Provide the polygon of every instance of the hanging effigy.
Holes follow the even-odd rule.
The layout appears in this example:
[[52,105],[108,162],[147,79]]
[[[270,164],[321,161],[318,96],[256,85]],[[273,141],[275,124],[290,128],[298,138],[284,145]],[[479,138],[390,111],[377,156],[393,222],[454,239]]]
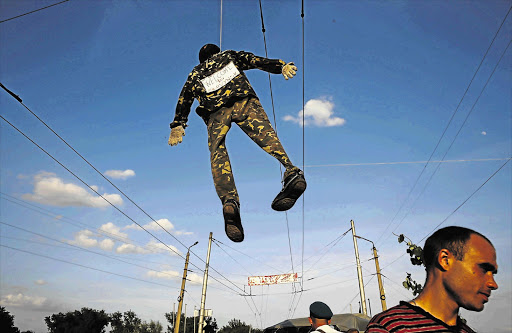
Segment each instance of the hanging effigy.
[[212,173],[216,191],[222,203],[226,234],[231,241],[240,242],[245,238],[240,216],[240,203],[232,172],[229,158],[225,143],[226,136],[232,123],[236,124],[260,147],[279,161],[286,169],[283,176],[283,187],[270,206],[277,211],[285,211],[290,209],[305,190],[307,185],[302,170],[292,164],[269,120],[256,94],[244,73],[244,70],[258,69],[275,74],[281,73],[287,81],[295,75],[297,68],[293,62],[287,63],[279,59],[272,59],[256,56],[249,52],[228,50],[221,52],[219,46],[212,44],[206,44],[200,49],[199,56],[200,64],[194,67],[181,90],[176,109],[174,120],[170,125],[171,131],[168,142],[172,147],[182,142],[192,104],[196,98],[200,104],[195,111],[204,121],[207,127]]

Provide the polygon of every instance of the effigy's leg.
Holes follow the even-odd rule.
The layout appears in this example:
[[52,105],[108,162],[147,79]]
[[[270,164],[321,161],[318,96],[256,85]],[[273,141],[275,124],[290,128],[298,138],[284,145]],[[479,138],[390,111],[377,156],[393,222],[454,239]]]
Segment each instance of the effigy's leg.
[[234,109],[233,114],[233,121],[257,144],[264,150],[278,160],[286,169],[283,178],[283,189],[274,200],[272,204],[272,208],[278,211],[284,211],[290,209],[305,190],[307,185],[302,171],[297,167],[292,164],[258,99],[252,97],[242,109]]
[[211,115],[207,123],[208,133],[208,144],[210,152],[211,167],[213,179],[216,191],[223,205],[223,213],[225,224],[225,232],[229,239],[235,242],[241,242],[244,238],[244,232],[241,224],[239,198],[231,168],[229,157],[225,143],[227,134],[231,126],[231,116],[233,107],[227,108],[223,108]]

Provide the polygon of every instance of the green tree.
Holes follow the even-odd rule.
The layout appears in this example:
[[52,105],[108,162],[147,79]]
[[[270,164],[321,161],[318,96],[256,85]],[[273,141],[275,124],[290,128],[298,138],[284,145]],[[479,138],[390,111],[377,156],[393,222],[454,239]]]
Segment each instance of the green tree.
[[261,333],[262,331],[258,329],[253,328],[249,325],[237,319],[233,319],[229,321],[227,325],[221,328],[218,332],[219,333],[247,333],[251,330],[251,333]]
[[152,320],[149,323],[141,320],[133,311],[130,310],[123,313],[119,312],[116,312],[110,315],[111,333],[161,333],[163,329],[162,325],[158,321],[156,322]]
[[121,314],[121,312],[116,312],[110,315],[110,322],[112,330],[111,333],[132,333],[139,332],[142,321],[138,317],[133,311],[129,310]]
[[18,333],[20,332],[18,328],[14,326],[14,316],[9,313],[3,306],[0,306],[0,330],[1,332],[10,333]]
[[100,311],[84,307],[80,311],[76,310],[72,312],[54,314],[51,316],[45,317],[46,324],[50,333],[105,333],[105,328],[108,324],[110,320],[109,315],[103,310]]
[[[401,243],[405,241],[405,237],[409,241],[406,243],[408,247],[406,251],[409,255],[412,264],[421,266],[423,263],[422,255],[423,251],[421,247],[415,244],[407,237],[402,234],[398,235],[398,242]],[[402,282],[405,289],[411,290],[414,296],[418,295],[423,290],[423,286],[415,281],[412,277],[410,273],[405,273],[407,274],[406,279]]]
[[163,329],[162,323],[161,325],[160,322],[151,320],[148,324],[148,322],[143,322],[141,326],[141,333],[161,333]]

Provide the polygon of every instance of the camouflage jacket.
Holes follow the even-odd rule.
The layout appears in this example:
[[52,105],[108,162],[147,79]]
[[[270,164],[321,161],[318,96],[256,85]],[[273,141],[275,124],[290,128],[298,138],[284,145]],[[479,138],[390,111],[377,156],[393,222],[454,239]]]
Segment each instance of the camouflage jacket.
[[206,122],[210,115],[223,107],[229,107],[237,101],[250,96],[257,97],[255,93],[243,71],[256,68],[271,73],[280,74],[285,63],[283,60],[260,57],[248,52],[227,50],[214,55],[194,68],[189,75],[183,87],[178,100],[174,121],[170,125],[171,128],[181,125],[185,128],[193,101],[197,99],[200,105],[196,111]]

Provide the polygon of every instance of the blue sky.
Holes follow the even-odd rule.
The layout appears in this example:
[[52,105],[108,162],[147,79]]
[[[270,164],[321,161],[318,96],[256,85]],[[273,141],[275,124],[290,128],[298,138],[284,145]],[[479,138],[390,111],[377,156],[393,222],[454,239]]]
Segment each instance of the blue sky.
[[[19,328],[45,332],[44,315],[87,307],[116,311],[134,310],[142,319],[165,321],[163,313],[171,311],[179,292],[184,260],[169,248],[183,255],[196,240],[185,301],[189,313],[200,304],[202,275],[209,233],[220,242],[213,245],[207,302],[221,326],[236,317],[260,329],[293,316],[307,316],[310,302],[324,300],[337,313],[357,311],[359,297],[353,245],[350,233],[333,246],[324,247],[348,230],[353,219],[358,234],[377,243],[389,307],[413,296],[400,285],[408,271],[422,283],[423,269],[412,267],[392,232],[404,234],[419,244],[440,224],[465,226],[482,232],[494,242],[498,256],[500,286],[482,313],[461,312],[471,326],[480,331],[511,332],[512,285],[511,266],[512,209],[511,166],[509,162],[457,210],[512,154],[511,50],[507,50],[482,93],[484,87],[510,40],[512,21],[508,16],[466,94],[464,93],[509,9],[510,1],[305,1],[305,60],[302,64],[301,1],[262,1],[269,57],[297,63],[298,75],[288,82],[279,75],[271,76],[278,134],[293,163],[304,166],[308,187],[303,200],[286,214],[272,211],[269,204],[281,188],[279,165],[233,126],[226,140],[239,193],[246,240],[236,245],[225,237],[220,204],[211,181],[205,124],[192,110],[183,143],[173,148],[166,144],[180,89],[197,61],[198,50],[204,43],[220,43],[220,1],[71,1],[0,24],[0,81],[150,216],[141,211],[82,160],[4,90],[0,92],[1,114],[89,185],[112,201],[124,214],[116,210],[2,120],[0,124],[1,208],[0,288],[1,304],[12,313]],[[265,56],[258,1],[225,1],[222,8],[222,49],[244,50]],[[304,275],[304,292],[294,297],[292,284],[252,288],[253,297],[241,297],[249,276],[288,273],[293,270]],[[380,310],[375,270],[369,243],[358,241],[373,315]],[[51,1],[0,1],[0,21],[55,3]],[[267,73],[255,70],[246,72],[271,120],[273,116]],[[447,163],[390,163],[428,161],[455,110],[457,111],[431,159]],[[303,73],[306,126],[301,125]],[[132,223],[144,224],[166,247]],[[151,217],[167,228],[169,233],[153,227]]]

